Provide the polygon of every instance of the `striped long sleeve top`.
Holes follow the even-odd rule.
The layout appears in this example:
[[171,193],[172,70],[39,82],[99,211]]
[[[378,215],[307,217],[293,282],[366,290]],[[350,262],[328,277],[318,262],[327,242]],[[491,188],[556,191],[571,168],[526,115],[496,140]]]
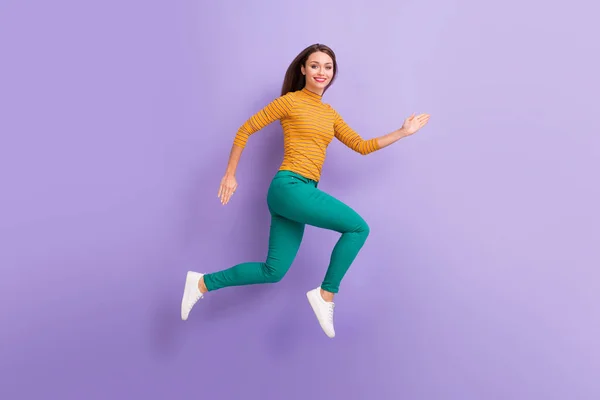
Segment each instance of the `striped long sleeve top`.
[[365,140],[350,127],[345,122],[339,114],[329,105],[322,102],[322,96],[305,89],[288,93],[274,100],[248,119],[238,130],[234,139],[234,144],[242,148],[246,146],[248,139],[251,135],[275,121],[279,119],[283,129],[284,141],[284,155],[280,170],[289,170],[316,181],[320,180],[322,169],[326,154],[326,150],[334,137],[351,149],[361,154],[365,155],[380,149],[376,138]]

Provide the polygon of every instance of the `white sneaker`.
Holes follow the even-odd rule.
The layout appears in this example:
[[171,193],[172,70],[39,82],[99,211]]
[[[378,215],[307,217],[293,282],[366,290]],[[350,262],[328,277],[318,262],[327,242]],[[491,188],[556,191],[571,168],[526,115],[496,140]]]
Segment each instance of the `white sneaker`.
[[333,322],[333,315],[335,304],[332,302],[328,302],[324,300],[320,292],[321,287],[319,287],[310,291],[306,294],[309,302],[317,318],[320,325],[327,336],[331,338],[335,337],[335,332]]
[[200,299],[204,297],[198,288],[198,283],[200,279],[204,274],[191,271],[188,271],[187,273],[184,290],[181,306],[181,318],[185,321],[188,317],[191,310],[196,303]]

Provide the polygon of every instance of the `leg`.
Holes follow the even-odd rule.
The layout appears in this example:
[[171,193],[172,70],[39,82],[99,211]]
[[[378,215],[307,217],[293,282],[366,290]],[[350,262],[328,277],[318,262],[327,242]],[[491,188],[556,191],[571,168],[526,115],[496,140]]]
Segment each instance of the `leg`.
[[[332,252],[327,272],[321,286],[322,289],[330,294],[338,293],[341,281],[367,239],[370,230],[364,219],[351,208],[337,199],[318,189],[313,185],[297,180],[297,184],[290,183],[286,186],[287,190],[280,190],[273,193],[271,202],[278,213],[293,221],[336,231],[342,234]],[[331,301],[333,296],[331,298],[326,300]],[[327,293],[323,295],[327,298]]]
[[305,227],[304,224],[292,221],[276,214],[272,213],[269,242],[269,251],[265,262],[247,262],[236,265],[228,269],[213,273],[204,275],[203,280],[207,290],[212,291],[226,287],[255,284],[279,282],[287,272],[296,256],[301,243]]
[[335,337],[333,318],[334,305],[333,301],[334,293],[338,293],[340,282],[365,242],[369,233],[369,228],[365,221],[352,209],[340,201],[316,188],[316,184],[297,178],[288,181],[287,185],[281,185],[286,188],[285,193],[273,192],[271,200],[278,212],[287,218],[298,222],[336,231],[342,233],[340,238],[333,249],[326,275],[320,287],[306,292],[307,298],[320,325],[327,336],[331,338]]
[[272,212],[272,220],[270,229],[269,250],[266,263],[252,262],[242,263],[225,270],[210,274],[203,274],[188,270],[181,307],[181,318],[186,321],[193,307],[206,291],[211,291],[226,287],[264,283],[272,283],[280,281],[289,269],[296,255],[303,237],[305,225],[300,223],[289,220]]
[[325,334],[331,338],[335,337],[333,316],[335,304],[333,302],[334,294],[338,293],[340,284],[347,271],[367,239],[369,232],[369,228],[365,221],[353,210],[342,202],[315,188],[311,198],[313,202],[304,203],[308,206],[305,219],[308,224],[340,232],[341,236],[333,249],[326,275],[320,287],[311,290],[306,293],[307,298],[318,321]]

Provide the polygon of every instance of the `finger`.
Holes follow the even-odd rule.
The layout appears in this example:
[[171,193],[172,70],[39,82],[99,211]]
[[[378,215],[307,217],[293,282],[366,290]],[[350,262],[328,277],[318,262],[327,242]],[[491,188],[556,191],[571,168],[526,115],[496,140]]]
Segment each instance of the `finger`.
[[226,205],[228,202],[230,197],[228,193],[226,192],[225,191],[223,198],[223,205]]
[[227,190],[225,198],[225,204],[227,204],[230,200],[234,192],[231,188]]
[[222,203],[225,204],[228,200],[228,196],[229,191],[227,187],[224,184],[222,194]]

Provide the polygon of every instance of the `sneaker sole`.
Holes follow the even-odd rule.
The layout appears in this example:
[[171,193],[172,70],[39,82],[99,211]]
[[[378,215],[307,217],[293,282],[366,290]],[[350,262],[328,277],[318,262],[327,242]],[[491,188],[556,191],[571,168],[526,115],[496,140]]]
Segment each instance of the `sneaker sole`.
[[191,274],[189,271],[186,276],[186,278],[184,286],[184,291],[181,303],[181,317],[183,321],[187,320],[191,311],[191,308],[186,314],[186,307],[185,309],[186,299],[187,298],[190,290],[191,289],[190,284],[194,285],[192,284],[194,283],[190,282]]

